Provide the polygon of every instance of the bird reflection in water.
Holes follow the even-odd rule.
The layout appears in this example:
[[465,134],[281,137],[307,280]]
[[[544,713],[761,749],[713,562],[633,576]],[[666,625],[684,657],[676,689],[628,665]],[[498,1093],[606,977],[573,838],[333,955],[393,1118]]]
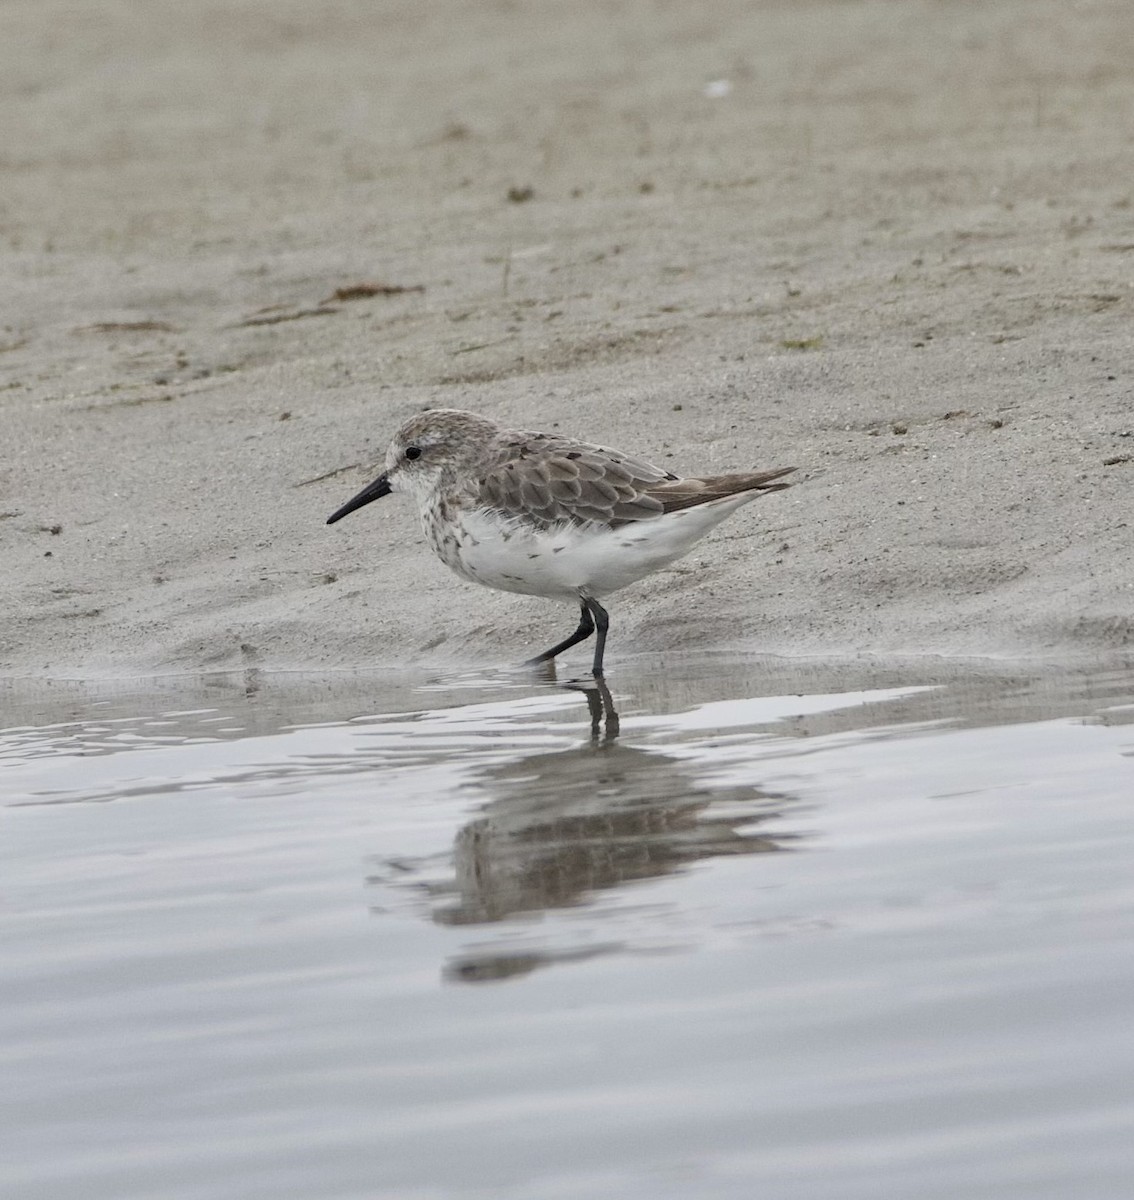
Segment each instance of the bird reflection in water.
[[[793,800],[749,786],[710,786],[697,782],[687,763],[658,749],[644,750],[618,742],[618,714],[602,679],[573,686],[585,692],[592,717],[592,740],[569,750],[539,754],[493,767],[476,781],[493,797],[456,836],[453,877],[432,885],[433,920],[449,926],[501,922],[510,917],[578,905],[599,891],[675,873],[691,862],[716,856],[770,853],[791,849],[800,835],[778,829],[773,836],[761,828],[782,817]],[[469,982],[523,975],[548,962],[580,959],[625,948],[619,945],[590,946],[557,952],[504,952],[486,947],[448,964],[447,978]]]
[[620,734],[620,721],[610,691],[604,678],[598,677],[593,680],[568,683],[565,687],[583,692],[587,700],[591,721],[591,735],[592,745],[599,742],[612,743]]

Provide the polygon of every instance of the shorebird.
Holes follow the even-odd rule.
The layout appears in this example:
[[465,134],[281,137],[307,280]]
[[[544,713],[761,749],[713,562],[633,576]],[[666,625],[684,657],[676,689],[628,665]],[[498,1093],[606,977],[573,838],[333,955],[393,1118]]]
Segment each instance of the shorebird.
[[710,530],[737,509],[760,496],[790,486],[780,481],[795,468],[684,479],[635,455],[553,434],[507,429],[478,413],[438,408],[414,415],[398,430],[388,448],[383,473],[328,517],[328,525],[392,492],[407,492],[418,504],[423,533],[437,555],[460,576],[484,586],[578,604],[580,623],[572,634],[528,662],[545,663],[596,633],[592,674],[601,678],[609,617],[599,600],[681,558]]

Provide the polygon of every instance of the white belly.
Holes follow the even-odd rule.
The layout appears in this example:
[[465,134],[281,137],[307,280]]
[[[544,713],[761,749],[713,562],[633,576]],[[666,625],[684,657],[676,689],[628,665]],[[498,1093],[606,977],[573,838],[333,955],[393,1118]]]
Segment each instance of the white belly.
[[485,510],[458,513],[457,527],[442,539],[427,523],[424,528],[437,553],[450,567],[465,578],[501,590],[573,601],[582,596],[600,598],[631,584],[681,557],[711,528],[754,495],[747,494],[611,529],[596,525],[563,525],[543,531],[516,520],[504,520]]

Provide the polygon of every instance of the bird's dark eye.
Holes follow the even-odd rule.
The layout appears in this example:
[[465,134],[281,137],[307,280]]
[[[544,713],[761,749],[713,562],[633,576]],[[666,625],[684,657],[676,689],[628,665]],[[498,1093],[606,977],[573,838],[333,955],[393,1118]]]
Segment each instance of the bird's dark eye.
[[416,445],[412,445],[407,447],[404,453],[407,460],[415,460],[421,457],[422,453],[422,449]]

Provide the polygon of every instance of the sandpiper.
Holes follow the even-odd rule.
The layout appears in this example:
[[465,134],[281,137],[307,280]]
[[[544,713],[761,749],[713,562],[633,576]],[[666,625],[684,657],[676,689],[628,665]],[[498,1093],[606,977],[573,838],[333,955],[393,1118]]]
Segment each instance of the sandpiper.
[[602,598],[662,568],[687,553],[699,539],[738,508],[764,494],[790,486],[779,481],[796,468],[684,479],[639,457],[559,435],[508,429],[483,416],[460,410],[438,409],[424,411],[407,420],[390,442],[383,473],[328,518],[328,525],[391,492],[408,492],[417,502],[424,534],[437,555],[460,576],[488,587],[575,603],[582,610],[578,627],[571,635],[528,662],[535,664],[550,660],[597,632],[592,674],[601,677],[609,619]]

